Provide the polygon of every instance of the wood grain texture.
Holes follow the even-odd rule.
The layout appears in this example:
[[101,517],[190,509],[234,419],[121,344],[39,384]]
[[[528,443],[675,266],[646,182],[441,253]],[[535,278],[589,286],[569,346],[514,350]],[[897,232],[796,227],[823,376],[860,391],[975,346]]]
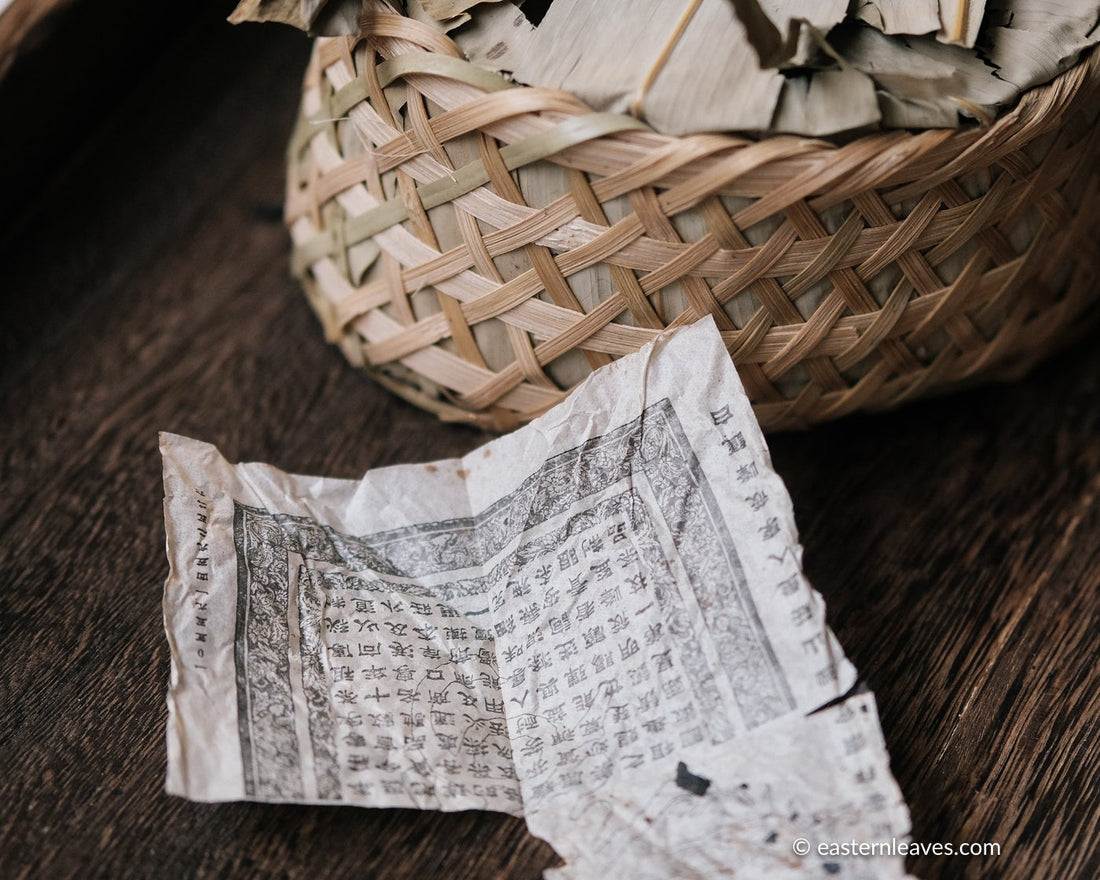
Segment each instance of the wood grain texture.
[[[168,654],[159,611],[165,565],[157,430],[176,431],[213,442],[231,459],[264,459],[291,471],[353,477],[370,467],[463,454],[486,439],[472,430],[445,425],[380,391],[327,346],[287,268],[288,241],[279,219],[284,152],[308,45],[289,31],[225,28],[214,14],[143,58],[137,85],[80,144],[82,152],[0,236],[2,361],[0,423],[0,877],[537,878],[557,857],[515,820],[493,814],[187,803],[162,793]],[[1100,876],[1098,622],[1100,579],[1100,350],[1086,342],[1049,362],[1026,380],[771,440],[775,464],[788,483],[803,532],[807,573],[824,595],[838,636],[878,696],[894,770],[911,806],[918,841],[998,841],[999,858],[911,858],[909,869],[924,878],[1091,878]]]

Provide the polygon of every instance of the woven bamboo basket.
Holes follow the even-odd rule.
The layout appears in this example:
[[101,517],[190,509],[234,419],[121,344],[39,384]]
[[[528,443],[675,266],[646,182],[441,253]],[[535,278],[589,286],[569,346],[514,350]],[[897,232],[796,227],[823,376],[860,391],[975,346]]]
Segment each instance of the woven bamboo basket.
[[1095,311],[1098,261],[1098,52],[1022,99],[1016,108],[986,128],[873,133],[841,145],[802,137],[663,136],[630,117],[596,112],[562,91],[520,86],[467,62],[446,35],[367,0],[359,38],[319,39],[305,79],[301,115],[290,145],[286,211],[294,245],[293,265],[330,340],[390,389],[443,417],[505,431],[554,405],[591,370],[637,349],[663,330],[713,315],[763,426],[773,430],[805,426],[861,409],[882,408],[982,379],[1017,375],[1085,324]]

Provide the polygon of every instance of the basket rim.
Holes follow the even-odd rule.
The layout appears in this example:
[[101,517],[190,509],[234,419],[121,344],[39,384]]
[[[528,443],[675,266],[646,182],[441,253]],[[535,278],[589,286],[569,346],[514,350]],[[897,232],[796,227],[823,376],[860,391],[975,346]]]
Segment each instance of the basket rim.
[[[322,69],[339,60],[346,60],[357,45],[364,41],[385,60],[378,68],[380,75],[410,81],[447,114],[477,115],[474,104],[492,102],[481,124],[469,130],[482,130],[507,144],[572,119],[598,120],[583,139],[537,157],[604,176],[638,160],[646,153],[681,153],[666,180],[670,186],[719,162],[723,153],[769,153],[759,163],[776,172],[761,179],[761,192],[729,193],[759,198],[770,193],[777,202],[780,196],[769,183],[771,177],[788,181],[797,176],[819,178],[817,210],[845,200],[852,187],[840,185],[847,178],[857,187],[889,188],[898,200],[983,166],[1058,127],[1063,116],[1081,92],[1100,87],[1100,51],[1087,50],[1077,62],[1051,80],[1023,92],[1018,102],[987,126],[872,131],[837,142],[828,138],[778,133],[754,137],[732,131],[674,135],[661,133],[631,115],[594,110],[570,92],[516,83],[466,60],[454,40],[434,28],[393,10],[381,0],[365,0],[358,36],[321,38],[315,43]],[[300,120],[289,149],[300,149],[317,131],[318,120]],[[333,96],[334,111],[367,97],[355,86]],[[399,143],[380,146],[383,154]],[[763,204],[752,216],[767,210]]]

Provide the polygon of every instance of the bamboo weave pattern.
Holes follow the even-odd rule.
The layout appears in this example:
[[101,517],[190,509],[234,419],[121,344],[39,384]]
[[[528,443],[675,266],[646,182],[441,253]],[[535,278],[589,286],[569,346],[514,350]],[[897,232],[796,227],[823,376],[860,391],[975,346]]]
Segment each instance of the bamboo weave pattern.
[[467,62],[447,36],[367,0],[360,38],[319,39],[306,77],[301,115],[290,145],[286,212],[294,243],[293,264],[330,339],[392,390],[444,417],[503,431],[552,407],[587,372],[641,346],[662,331],[713,314],[763,426],[772,430],[800,427],[862,409],[889,407],[937,391],[1025,370],[1092,315],[1098,283],[1098,53],[1022,100],[1017,108],[986,129],[873,133],[841,146],[799,137],[662,136],[631,117],[597,113],[562,91],[518,86]]

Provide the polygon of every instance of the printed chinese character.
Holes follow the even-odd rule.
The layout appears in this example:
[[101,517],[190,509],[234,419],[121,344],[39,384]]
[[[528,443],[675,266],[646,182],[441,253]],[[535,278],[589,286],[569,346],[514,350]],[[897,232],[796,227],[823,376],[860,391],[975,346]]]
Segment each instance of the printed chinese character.
[[611,653],[597,654],[592,660],[592,664],[594,669],[597,674],[602,672],[614,665],[614,661]]
[[583,637],[586,649],[591,647],[605,640],[605,634],[602,626],[594,626],[583,633]]
[[758,511],[765,507],[768,501],[768,496],[763,491],[759,490],[750,496],[746,496],[745,500],[750,506],[753,511]]
[[640,558],[637,551],[633,547],[620,552],[616,558],[617,563],[621,569],[626,569],[638,566],[640,563]]
[[799,591],[801,584],[801,580],[798,574],[794,574],[777,584],[777,589],[783,596],[790,596]]
[[630,623],[625,613],[620,612],[609,619],[608,624],[610,625],[612,634],[618,634],[629,628]]
[[558,645],[557,646],[557,651],[560,659],[565,660],[572,656],[578,655],[579,651],[575,639],[571,639]]
[[[603,731],[602,722],[600,718],[593,718],[582,722],[580,728],[581,735],[587,737],[592,736],[601,735]],[[606,742],[602,740],[586,744],[586,756],[589,757],[606,752],[607,746]]]
[[356,754],[348,755],[347,769],[352,772],[361,772],[368,769],[370,765],[369,757]]
[[611,578],[613,574],[610,560],[602,560],[591,565],[590,570],[593,574],[597,582]]
[[389,649],[392,657],[410,657],[414,656],[414,647],[410,644],[405,644],[395,641],[390,644]]
[[642,722],[642,727],[649,733],[659,733],[663,731],[665,727],[665,721],[663,717],[661,717],[654,719],[646,720]]
[[556,678],[550,678],[538,684],[536,687],[540,697],[544,700],[558,693],[558,686]]
[[582,542],[582,551],[587,555],[593,555],[602,551],[603,547],[603,540],[598,536],[588,536]]
[[723,438],[722,443],[726,448],[729,454],[733,455],[746,448],[746,442],[742,432],[737,432],[731,436]]
[[702,726],[698,726],[682,732],[680,738],[682,747],[688,747],[703,741],[705,737],[704,731]]
[[543,714],[547,720],[554,724],[563,724],[565,717],[565,708],[563,703],[559,705],[545,709]]
[[736,474],[736,478],[738,482],[743,483],[750,481],[758,476],[758,470],[755,460],[744,465],[738,466]]
[[759,529],[762,535],[763,539],[767,540],[772,538],[779,534],[781,530],[777,517],[769,517],[764,526]]
[[552,634],[556,635],[560,635],[570,628],[570,617],[568,611],[564,611],[561,615],[549,617],[549,627]]
[[630,730],[616,731],[614,735],[617,746],[621,748],[625,747],[637,741],[639,737],[637,730]]
[[527,580],[518,580],[510,581],[507,586],[511,588],[513,597],[518,598],[522,598],[530,594],[532,588]]
[[715,411],[710,411],[710,415],[715,426],[720,426],[727,423],[733,419],[733,415],[730,409],[730,405],[728,404]]
[[665,694],[669,697],[676,697],[684,691],[684,684],[681,676],[676,676],[664,682],[663,687]]

